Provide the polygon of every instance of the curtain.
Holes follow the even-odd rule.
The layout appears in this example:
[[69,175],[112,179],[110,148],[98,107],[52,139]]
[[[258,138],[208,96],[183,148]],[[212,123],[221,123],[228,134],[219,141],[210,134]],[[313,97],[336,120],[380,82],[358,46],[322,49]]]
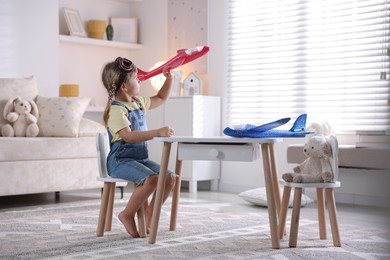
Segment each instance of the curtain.
[[[308,121],[327,120],[337,133],[355,133],[390,134],[390,85],[389,78],[390,70],[389,61],[390,17],[388,0],[368,0],[364,1],[352,0],[230,0],[229,7],[228,77],[226,122],[230,125],[247,123],[259,124],[285,117],[296,118],[299,114],[308,113]],[[386,79],[381,79],[381,72],[386,72]]]

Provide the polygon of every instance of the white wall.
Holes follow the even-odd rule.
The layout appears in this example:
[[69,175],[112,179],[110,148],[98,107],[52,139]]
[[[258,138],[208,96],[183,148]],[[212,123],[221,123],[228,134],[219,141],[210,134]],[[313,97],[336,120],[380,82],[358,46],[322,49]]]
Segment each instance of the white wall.
[[39,90],[42,95],[56,95],[58,92],[57,88],[58,84],[58,12],[58,5],[57,1],[45,0],[35,0],[31,1],[25,0],[0,0],[0,77],[6,78],[13,77],[27,77],[32,75],[36,75]]
[[[167,1],[159,1],[145,0],[140,2],[126,3],[118,1],[104,0],[85,0],[81,1],[73,0],[60,0],[60,8],[65,7],[78,10],[83,21],[86,26],[88,20],[93,19],[100,19],[108,21],[110,16],[133,16],[138,18],[139,30],[139,43],[143,45],[142,49],[138,50],[130,50],[107,47],[84,45],[76,45],[72,43],[60,43],[60,83],[72,83],[79,84],[80,90],[80,96],[92,97],[94,105],[105,106],[107,98],[106,91],[101,82],[101,72],[103,65],[119,56],[123,56],[132,60],[136,65],[142,69],[147,70],[158,60],[167,58]],[[155,93],[150,85],[150,80],[142,84],[143,94],[148,95]],[[61,34],[66,33],[66,27],[62,26],[61,30]],[[59,14],[63,25],[62,13]]]

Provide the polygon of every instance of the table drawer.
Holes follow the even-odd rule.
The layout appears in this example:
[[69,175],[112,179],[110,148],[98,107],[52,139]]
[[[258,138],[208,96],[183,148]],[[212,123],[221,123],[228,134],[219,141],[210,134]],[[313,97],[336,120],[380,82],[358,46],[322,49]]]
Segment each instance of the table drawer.
[[179,143],[178,152],[178,156],[179,160],[210,160],[233,161],[251,161],[255,160],[259,158],[259,144],[240,144],[242,143],[234,144],[203,144],[183,143]]

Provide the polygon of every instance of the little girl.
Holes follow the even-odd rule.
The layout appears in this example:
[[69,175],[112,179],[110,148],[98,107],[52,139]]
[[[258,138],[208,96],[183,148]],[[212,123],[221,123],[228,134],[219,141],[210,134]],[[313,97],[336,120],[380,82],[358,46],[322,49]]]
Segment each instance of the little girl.
[[[121,178],[134,182],[136,186],[124,210],[118,214],[118,218],[123,224],[129,234],[134,238],[139,237],[134,218],[137,211],[156,189],[160,165],[148,159],[147,141],[157,137],[169,137],[174,134],[174,130],[168,126],[152,130],[147,130],[145,113],[150,109],[153,109],[163,104],[167,99],[171,90],[172,76],[167,67],[162,71],[166,79],[162,87],[155,96],[149,97],[140,97],[140,83],[137,77],[137,68],[131,61],[125,58],[118,57],[114,62],[107,63],[104,68],[102,74],[102,81],[108,93],[108,102],[105,109],[103,117],[104,122],[107,128],[110,139],[110,152],[107,159],[107,166],[109,175],[116,178]],[[155,198],[155,192],[151,201],[147,208],[145,208],[147,230],[149,233]],[[174,186],[175,182],[172,172],[170,172],[165,185],[164,201],[167,199]]]

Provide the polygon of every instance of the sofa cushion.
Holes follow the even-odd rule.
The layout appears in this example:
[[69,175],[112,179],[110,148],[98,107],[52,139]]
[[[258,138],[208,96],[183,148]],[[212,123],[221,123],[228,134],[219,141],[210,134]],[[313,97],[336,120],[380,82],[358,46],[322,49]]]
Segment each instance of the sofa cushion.
[[38,95],[36,101],[40,115],[38,120],[38,124],[40,131],[39,136],[52,137],[77,137],[78,135],[80,121],[90,101],[90,98],[61,97],[43,97]]
[[79,137],[75,138],[71,137],[64,138],[58,137],[0,137],[0,162],[11,161],[22,161],[45,160],[73,159],[80,158],[97,158],[96,143],[96,139],[95,135],[90,137]]
[[98,132],[99,133],[106,133],[106,128],[101,124],[91,120],[85,118],[81,118],[80,122],[78,135],[79,137],[90,136],[96,136]]
[[18,96],[24,99],[29,100],[34,100],[38,93],[36,78],[33,76],[25,78],[17,78],[13,79],[9,78],[0,78],[0,113],[1,111],[0,118],[0,127],[3,125],[8,123],[3,116],[4,107],[6,103],[10,98],[14,98]]

